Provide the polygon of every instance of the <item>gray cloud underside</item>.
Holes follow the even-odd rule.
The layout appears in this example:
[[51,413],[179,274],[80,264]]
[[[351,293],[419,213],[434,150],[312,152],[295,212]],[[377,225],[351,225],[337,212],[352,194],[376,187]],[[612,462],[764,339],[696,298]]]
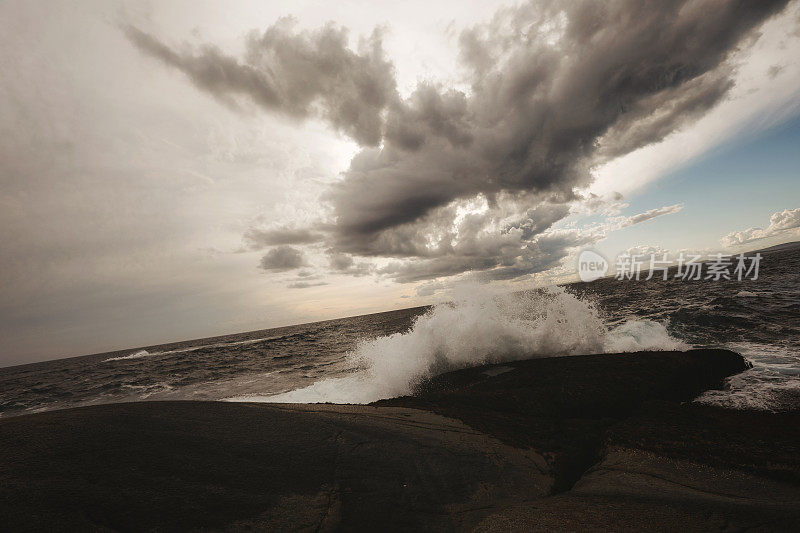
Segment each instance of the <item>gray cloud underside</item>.
[[[580,246],[587,238],[564,235],[545,244],[543,232],[570,211],[565,205],[578,199],[575,191],[591,183],[591,167],[658,141],[720,103],[732,85],[733,66],[726,61],[731,51],[753,36],[755,27],[787,5],[787,0],[712,0],[645,2],[633,0],[585,1],[559,3],[535,1],[499,11],[490,22],[468,29],[460,35],[460,55],[470,86],[468,94],[424,81],[407,99],[398,96],[392,63],[384,57],[379,30],[361,41],[356,52],[347,47],[346,31],[330,24],[314,31],[295,31],[287,19],[249,37],[244,57],[231,57],[210,46],[195,50],[179,50],[138,29],[127,28],[129,39],[142,51],[181,71],[200,89],[229,104],[243,97],[266,109],[299,118],[317,115],[361,144],[363,150],[355,156],[340,182],[332,185],[326,196],[334,222],[327,230],[326,243],[332,253],[401,259],[379,271],[402,282],[488,269],[490,278],[511,278],[548,268],[571,246]],[[454,231],[455,202],[484,197],[490,205],[489,213]],[[494,209],[498,198],[517,205],[516,217]],[[332,271],[348,272],[340,260],[332,261]]]
[[246,231],[243,237],[249,248],[253,250],[260,250],[272,246],[309,244],[321,241],[324,237],[318,233],[305,228],[280,227],[269,229],[260,229],[252,228]]
[[195,53],[176,51],[152,36],[132,26],[125,27],[128,38],[142,51],[185,73],[198,88],[235,107],[235,96],[244,96],[263,108],[280,112],[292,117],[305,118],[317,112],[334,126],[364,145],[376,145],[381,139],[381,112],[389,102],[397,99],[393,65],[383,58],[380,30],[376,30],[370,38],[361,40],[358,54],[347,48],[348,30],[329,24],[315,31],[294,32],[294,19],[283,18],[260,35],[254,32],[248,37],[246,57],[241,60],[226,55],[210,44]]
[[286,271],[307,266],[307,262],[302,251],[290,246],[279,246],[268,251],[261,259],[260,266],[263,270],[272,271]]
[[302,281],[298,282],[294,282],[287,285],[287,288],[294,289],[301,289],[315,287],[328,285],[328,282],[307,282]]
[[373,273],[375,269],[373,265],[364,261],[356,262],[352,256],[344,253],[332,253],[329,258],[329,266],[332,271],[337,273],[350,275],[358,277],[367,275]]

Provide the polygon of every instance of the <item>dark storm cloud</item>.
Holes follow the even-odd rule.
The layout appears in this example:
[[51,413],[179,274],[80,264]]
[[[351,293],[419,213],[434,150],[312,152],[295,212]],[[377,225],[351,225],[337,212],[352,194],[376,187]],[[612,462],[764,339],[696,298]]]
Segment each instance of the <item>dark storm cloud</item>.
[[407,283],[444,277],[460,274],[467,271],[480,271],[490,269],[498,265],[498,260],[493,257],[472,257],[449,255],[435,258],[404,262],[394,262],[379,270],[379,273],[386,275],[400,283]]
[[315,287],[328,285],[328,282],[307,282],[302,281],[298,282],[294,282],[287,285],[287,288],[294,289],[301,289]]
[[270,246],[308,244],[318,242],[322,240],[323,236],[306,228],[282,227],[268,229],[260,229],[252,228],[246,231],[243,237],[249,248],[253,250],[260,250]]
[[397,97],[393,65],[383,58],[381,30],[376,29],[369,38],[362,39],[357,53],[348,48],[348,31],[330,23],[314,31],[294,31],[295,21],[285,17],[260,34],[252,33],[247,40],[247,51],[244,58],[238,59],[225,54],[213,46],[205,46],[197,52],[177,51],[153,36],[131,25],[125,28],[128,38],[142,51],[183,72],[199,88],[232,105],[236,96],[244,96],[263,108],[278,111],[296,118],[304,118],[317,111],[335,127],[364,145],[378,145],[382,134],[381,111]]
[[[248,40],[245,57],[233,58],[212,47],[180,52],[138,29],[128,28],[128,36],[140,49],[185,73],[196,86],[225,101],[244,96],[263,107],[301,118],[317,113],[363,146],[340,181],[332,185],[324,199],[330,204],[333,223],[326,229],[326,244],[334,255],[330,265],[334,271],[355,273],[352,255],[401,259],[377,271],[402,282],[485,270],[490,278],[507,279],[550,268],[570,248],[597,237],[574,234],[549,237],[548,228],[569,213],[568,204],[582,200],[576,191],[590,184],[592,167],[660,140],[721,102],[732,86],[733,66],[726,60],[736,47],[753,36],[755,27],[787,4],[787,0],[700,0],[645,2],[640,0],[584,1],[567,2],[534,1],[499,11],[490,22],[468,29],[460,35],[460,55],[470,87],[466,93],[425,81],[407,98],[398,97],[392,64],[383,57],[380,31],[362,40],[357,53],[347,47],[346,31],[329,24],[316,31],[295,31],[285,19]],[[483,197],[489,208],[482,214],[460,217],[456,203]],[[518,206],[517,212],[498,207],[499,197]]]
[[722,96],[733,87],[732,70],[728,65],[722,65],[715,71],[699,77],[671,90],[665,90],[643,102],[638,109],[628,113],[604,134],[601,140],[603,146],[601,152],[602,157],[608,159],[631,152],[639,148],[662,140],[680,126],[703,115],[717,104]]
[[769,67],[767,71],[767,75],[772,79],[776,78],[785,68],[785,66],[783,65],[777,65],[777,64]]
[[366,149],[354,159],[343,181],[335,185],[329,196],[336,214],[339,249],[354,252],[385,230],[417,220],[434,209],[457,199],[502,191],[551,192],[569,202],[575,188],[590,183],[589,168],[607,158],[617,156],[658,141],[690,119],[699,116],[721,100],[731,86],[731,68],[724,60],[753,27],[784,5],[786,1],[678,2],[646,2],[626,0],[611,2],[532,3],[500,12],[491,23],[465,31],[461,36],[462,59],[471,71],[471,94],[465,95],[450,91],[437,91],[424,84],[401,105],[389,109],[383,150]]
[[528,240],[542,233],[559,220],[567,216],[570,210],[569,206],[564,204],[548,204],[544,203],[527,211],[522,219],[509,226],[508,229],[517,228],[522,230],[521,239]]
[[353,257],[347,254],[339,253],[332,253],[329,258],[329,265],[332,271],[336,273],[352,275],[358,277],[367,275],[373,273],[375,269],[373,265],[364,261],[356,262]]
[[262,258],[260,264],[260,268],[270,271],[284,271],[299,268],[307,265],[305,257],[301,250],[288,246],[279,246],[268,251]]
[[603,234],[595,232],[568,231],[556,232],[541,236],[534,242],[512,248],[514,253],[506,253],[486,251],[482,254],[465,255],[453,254],[434,258],[392,263],[380,270],[380,273],[388,276],[400,283],[409,283],[451,276],[471,271],[480,272],[478,278],[485,281],[492,280],[507,280],[517,278],[535,272],[541,272],[557,266],[561,260],[565,258],[573,248],[596,243]]
[[330,267],[334,270],[341,271],[346,270],[352,267],[354,263],[354,259],[350,255],[344,254],[335,254],[330,257]]
[[[419,248],[416,254],[407,254],[406,259],[394,261],[377,271],[401,284],[451,276],[471,271],[479,272],[478,280],[508,280],[554,268],[575,249],[595,244],[606,236],[608,232],[641,223],[662,216],[677,213],[684,207],[680,204],[655,209],[629,216],[611,217],[603,223],[585,228],[570,228],[552,229],[552,224],[566,216],[570,207],[560,204],[542,203],[508,225],[501,231],[488,231],[486,227],[493,225],[491,212],[469,215],[462,218],[451,233],[444,233],[438,247],[425,247],[423,242],[418,243]],[[398,236],[403,234],[393,230],[387,232]],[[611,201],[619,198],[613,194]]]

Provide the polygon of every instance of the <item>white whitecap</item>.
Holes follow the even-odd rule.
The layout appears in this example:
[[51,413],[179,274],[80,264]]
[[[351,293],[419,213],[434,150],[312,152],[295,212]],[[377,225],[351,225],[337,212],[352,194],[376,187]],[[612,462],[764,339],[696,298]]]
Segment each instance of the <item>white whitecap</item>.
[[150,356],[155,355],[155,353],[151,353],[146,350],[140,350],[125,356],[121,356],[109,358],[104,360],[103,362],[108,362],[124,360],[137,359]]
[[498,294],[482,286],[470,285],[461,289],[452,303],[440,304],[418,318],[409,331],[364,341],[348,356],[352,371],[349,375],[325,379],[303,388],[276,395],[250,395],[227,399],[233,401],[366,403],[410,393],[415,384],[425,379],[454,369],[530,358],[608,352],[687,349],[687,345],[671,337],[663,324],[646,320],[630,322],[609,330],[594,306],[557,287],[526,293]]
[[741,290],[734,296],[737,297],[758,297],[761,295],[760,294],[753,292],[745,290]]

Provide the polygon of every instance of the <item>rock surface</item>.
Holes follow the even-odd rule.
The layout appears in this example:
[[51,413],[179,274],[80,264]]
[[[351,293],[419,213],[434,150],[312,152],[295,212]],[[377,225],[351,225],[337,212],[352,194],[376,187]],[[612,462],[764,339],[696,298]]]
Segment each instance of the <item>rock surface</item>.
[[90,407],[10,419],[0,424],[0,522],[12,530],[33,529],[74,531],[90,529],[129,530],[208,528],[306,530],[332,529],[336,526],[376,528],[394,527],[439,529],[473,523],[499,503],[547,496],[552,484],[544,459],[532,450],[514,448],[471,429],[460,422],[419,410],[357,406],[241,404],[205,402],[145,402]]
[[797,412],[769,413],[730,411],[683,403],[747,366],[740,356],[723,350],[703,350],[540,359],[469,369],[443,375],[421,385],[415,396],[383,401],[371,406],[148,402],[87,407],[0,420],[0,529],[17,530],[300,530],[371,529],[476,530],[617,528],[698,530],[747,528],[790,529],[800,527],[800,416]]
[[656,409],[663,405],[673,405],[692,399],[705,390],[721,386],[724,378],[747,369],[749,364],[739,355],[726,350],[691,350],[686,352],[649,352],[595,355],[527,360],[476,368],[470,368],[441,375],[420,385],[416,395],[375,402],[379,405],[395,405],[427,410],[462,420],[471,427],[488,433],[516,446],[533,447],[549,458],[554,470],[556,492],[568,490],[584,471],[597,461],[609,429],[627,418]]

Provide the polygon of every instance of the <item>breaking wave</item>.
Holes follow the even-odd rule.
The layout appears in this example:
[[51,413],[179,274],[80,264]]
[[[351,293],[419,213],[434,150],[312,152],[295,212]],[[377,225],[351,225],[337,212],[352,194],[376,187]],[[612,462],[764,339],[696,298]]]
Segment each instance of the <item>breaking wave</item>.
[[260,338],[237,341],[224,342],[192,346],[184,348],[170,350],[151,352],[143,349],[128,355],[108,358],[103,360],[104,364],[106,362],[120,361],[153,356],[188,353],[206,349],[221,348],[226,348],[238,346],[255,344],[284,339],[291,335],[278,335],[276,336],[264,337]]
[[783,346],[773,346],[755,343],[745,342],[741,343],[731,343],[728,347],[744,355],[753,366],[751,369],[727,378],[724,389],[713,389],[705,392],[696,399],[697,402],[733,409],[754,409],[775,411],[790,406],[800,405],[800,362],[791,348]]
[[124,360],[137,359],[150,356],[155,354],[152,354],[146,350],[139,350],[135,352],[125,356],[121,356],[108,358],[102,361],[104,362],[108,362]]
[[497,294],[486,287],[471,285],[458,290],[452,303],[439,304],[417,319],[409,331],[364,341],[348,355],[351,373],[340,377],[324,379],[307,387],[272,396],[243,396],[227,399],[231,401],[364,403],[411,393],[414,386],[424,379],[459,368],[531,358],[609,352],[687,349],[686,344],[670,336],[664,324],[646,320],[629,321],[611,329],[607,326],[594,304],[580,299],[557,286],[525,293]]

